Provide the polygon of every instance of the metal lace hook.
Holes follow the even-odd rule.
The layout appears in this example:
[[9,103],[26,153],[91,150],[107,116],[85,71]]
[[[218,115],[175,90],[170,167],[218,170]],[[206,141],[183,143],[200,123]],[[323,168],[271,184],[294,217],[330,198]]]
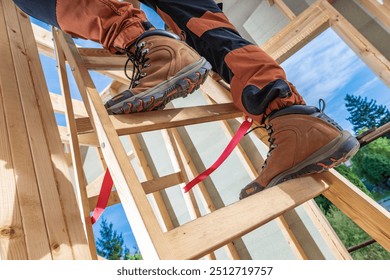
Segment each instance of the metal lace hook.
[[325,112],[324,111],[326,107],[326,103],[324,99],[320,98],[319,101],[319,108],[321,112]]

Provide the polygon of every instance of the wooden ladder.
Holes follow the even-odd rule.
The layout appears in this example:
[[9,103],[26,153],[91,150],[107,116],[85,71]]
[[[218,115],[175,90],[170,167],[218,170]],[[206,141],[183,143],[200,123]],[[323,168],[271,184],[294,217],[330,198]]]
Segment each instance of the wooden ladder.
[[[211,179],[206,180],[184,196],[192,220],[182,225],[174,220],[164,193],[167,188],[183,184],[203,170],[205,166],[184,126],[214,122],[221,126],[229,138],[242,120],[242,114],[233,106],[228,88],[221,82],[210,77],[201,89],[209,105],[184,108],[171,108],[159,111],[122,116],[109,116],[88,70],[103,72],[124,84],[126,79],[110,71],[124,67],[124,57],[114,56],[103,50],[78,48],[69,36],[58,30],[53,30],[58,68],[64,100],[56,104],[57,97],[50,95],[47,89],[28,17],[16,8],[10,0],[0,3],[1,51],[2,59],[6,64],[0,68],[1,89],[0,96],[0,160],[7,162],[8,169],[0,169],[1,212],[0,219],[0,255],[2,259],[97,259],[89,212],[96,203],[101,177],[87,186],[82,164],[81,145],[95,146],[101,154],[103,168],[109,167],[115,184],[109,204],[121,203],[124,209],[144,259],[198,259],[204,257],[215,260],[215,250],[223,247],[231,259],[249,258],[241,237],[271,221],[276,221],[298,259],[326,259],[296,211],[296,206],[303,206],[337,260],[351,258],[311,198],[323,194],[382,246],[390,251],[390,216],[387,212],[334,170],[327,173],[291,180],[243,200],[224,205]],[[160,177],[141,133],[157,130],[163,131],[164,143],[170,146],[177,168],[174,173]],[[245,138],[235,152],[251,178],[256,178],[262,158],[259,151],[251,138]],[[68,178],[64,177],[67,168],[52,108],[65,111],[69,132],[62,138],[70,145],[76,196]],[[139,161],[146,180],[140,181],[121,140],[122,135],[128,137],[134,152],[132,156]],[[68,62],[83,100],[83,104],[71,99],[66,68]],[[40,50],[53,55],[53,46],[38,43]],[[265,142],[264,131],[255,130],[257,137]],[[78,220],[77,198],[83,219]],[[201,207],[207,210],[202,215]]]
[[[184,154],[186,149],[178,132],[178,127],[216,121],[225,121],[242,117],[241,113],[233,106],[225,89],[217,82],[210,79],[202,88],[215,104],[185,108],[174,108],[153,112],[114,116],[108,115],[103,105],[101,98],[87,70],[93,69],[108,70],[123,66],[123,62],[119,57],[114,57],[104,50],[78,49],[71,38],[59,30],[54,30],[58,56],[64,55],[59,61],[60,68],[64,68],[65,58],[69,63],[87,109],[88,118],[77,119],[72,126],[75,134],[96,133],[98,138],[104,159],[111,172],[115,183],[117,196],[124,208],[143,255],[145,259],[197,259],[208,254],[272,220],[276,219],[286,213],[322,193],[341,209],[350,216],[375,237],[377,241],[388,245],[388,232],[382,228],[388,221],[388,214],[371,201],[351,184],[334,171],[289,181],[243,200],[213,211],[201,217],[199,212],[195,213],[192,221],[179,226],[162,228],[148,200],[146,195],[180,183],[187,182],[189,177],[185,172],[184,162],[190,159],[191,155],[180,157],[180,153]],[[128,135],[162,129],[167,130],[167,134],[178,158],[181,171],[164,178],[155,179],[142,184],[137,177],[118,136]],[[303,252],[302,245],[298,244],[297,248]],[[190,201],[195,202],[190,192]],[[302,253],[301,258],[307,258],[306,254]],[[101,60],[111,61],[106,63]]]

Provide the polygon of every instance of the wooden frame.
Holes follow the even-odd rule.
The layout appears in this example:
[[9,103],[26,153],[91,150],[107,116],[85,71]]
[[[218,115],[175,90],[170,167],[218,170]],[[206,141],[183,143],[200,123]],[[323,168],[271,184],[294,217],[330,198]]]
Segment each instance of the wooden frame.
[[[0,129],[8,133],[0,135],[0,155],[13,167],[9,170],[2,170],[0,179],[10,191],[4,197],[3,202],[12,201],[15,196],[19,197],[0,219],[1,234],[12,237],[0,242],[0,258],[65,258],[88,259],[95,258],[93,245],[87,243],[93,240],[87,214],[96,199],[96,188],[99,184],[99,180],[85,187],[78,149],[83,134],[97,146],[103,157],[103,166],[109,166],[117,191],[112,193],[111,203],[119,202],[123,205],[143,255],[144,259],[196,259],[204,256],[215,259],[213,251],[225,245],[232,259],[239,258],[232,241],[278,217],[300,258],[322,258],[320,250],[299,240],[305,228],[298,222],[294,223],[296,216],[293,209],[302,204],[307,207],[313,197],[323,194],[385,248],[390,249],[390,216],[387,212],[334,171],[289,181],[243,200],[218,209],[212,203],[204,186],[199,185],[203,201],[210,206],[208,214],[201,217],[192,192],[186,198],[194,220],[175,228],[164,204],[164,197],[158,192],[174,184],[185,182],[200,171],[194,163],[187,165],[190,155],[184,144],[180,126],[213,121],[223,121],[224,128],[231,131],[234,120],[242,114],[232,106],[230,94],[223,83],[209,79],[201,90],[217,103],[198,108],[174,109],[148,113],[148,124],[143,121],[144,116],[139,115],[128,118],[108,116],[88,71],[93,68],[118,79],[124,78],[114,72],[123,59],[102,68],[103,57],[112,58],[104,51],[77,48],[70,37],[57,30],[53,31],[60,67],[66,101],[54,107],[67,112],[70,131],[66,139],[71,145],[74,171],[77,176],[86,229],[85,233],[80,219],[73,222],[70,218],[78,216],[74,194],[67,178],[60,177],[67,168],[49,94],[44,85],[43,72],[36,67],[39,63],[36,50],[24,41],[33,39],[27,18],[9,2],[0,5],[0,25],[8,26],[0,31],[2,53],[9,53],[7,63],[15,65],[15,73],[6,73],[4,66],[0,68],[1,86],[7,86],[7,91],[0,92],[1,105],[10,99],[8,93],[16,91],[15,84],[19,88],[20,96],[12,111],[5,106],[0,105]],[[262,47],[278,61],[282,61],[330,25],[354,48],[384,81],[390,82],[388,61],[326,1],[318,1],[296,18],[291,15],[282,1],[275,1],[293,21]],[[181,171],[161,178],[150,169],[145,171],[148,181],[140,183],[119,138],[122,135],[169,128],[167,134]],[[21,199],[25,193],[30,193],[49,184],[45,180],[55,181],[65,187],[49,191],[41,190],[42,197],[32,197],[41,207],[37,213],[40,224],[32,225],[25,219],[21,219],[31,202]],[[310,211],[317,220],[318,226],[324,230],[337,258],[346,259],[350,257],[317,209],[311,207]],[[64,64],[67,59],[85,104],[74,111],[73,104],[81,104],[71,100],[67,94]],[[152,166],[145,153],[146,149],[135,135],[130,135],[132,142],[139,160]],[[251,172],[256,173],[250,154],[244,151],[251,147],[243,145],[239,150]],[[12,122],[18,120],[22,125],[18,128],[24,131],[25,138],[16,139],[11,128]],[[14,175],[22,167],[30,184],[22,186]],[[28,64],[17,48],[10,48],[11,44],[22,45],[34,63]],[[33,67],[31,77],[34,81],[17,78],[28,66]],[[42,91],[42,96],[34,100],[25,95],[27,87],[34,88],[36,96]],[[159,208],[160,218],[155,212],[147,198],[150,192]],[[59,230],[53,227],[53,218],[62,216],[62,226]],[[33,138],[46,143],[44,150],[31,142]],[[37,242],[37,228],[46,230],[48,236],[42,236]],[[70,205],[62,204],[63,210],[52,204],[60,199]],[[50,54],[53,47],[41,44],[41,49]],[[15,142],[23,148],[24,158],[17,152]],[[57,209],[48,215],[43,215],[47,206]],[[36,104],[39,109],[25,110],[26,106]],[[256,130],[257,136],[264,141],[264,132]],[[49,177],[44,178],[42,171],[52,170]],[[22,226],[25,232],[26,239],[19,238]],[[32,123],[28,119],[41,120],[38,124]],[[73,115],[85,117],[73,121]],[[5,188],[0,188],[0,193],[5,194]],[[7,10],[7,16],[3,11],[4,6]]]

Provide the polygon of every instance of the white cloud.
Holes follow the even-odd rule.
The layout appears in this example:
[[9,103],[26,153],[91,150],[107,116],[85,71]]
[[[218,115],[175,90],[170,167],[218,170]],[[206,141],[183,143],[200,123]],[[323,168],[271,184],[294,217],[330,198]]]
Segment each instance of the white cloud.
[[322,98],[329,101],[335,97],[337,91],[351,81],[354,77],[365,65],[345,43],[330,29],[325,31],[282,64],[287,73],[289,80],[295,84],[298,90],[304,95],[305,99],[308,104],[316,104],[319,98]]
[[363,95],[369,90],[377,83],[378,83],[379,79],[378,77],[377,77],[372,78],[372,79],[361,86],[360,86],[358,90],[354,92],[354,95],[359,96],[359,95]]

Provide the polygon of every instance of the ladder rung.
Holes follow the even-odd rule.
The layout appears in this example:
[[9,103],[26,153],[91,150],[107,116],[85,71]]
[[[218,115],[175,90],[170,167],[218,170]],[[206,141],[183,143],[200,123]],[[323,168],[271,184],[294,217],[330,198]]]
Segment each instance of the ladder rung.
[[[168,175],[155,179],[143,182],[141,184],[146,194],[148,194],[162,190],[183,183],[183,179],[180,171],[179,172]],[[93,211],[93,208],[96,204],[98,199],[98,195],[96,195],[96,188],[101,186],[101,183],[103,179],[103,175],[99,179],[93,182],[94,186],[87,186],[87,189],[95,189],[95,191],[92,190],[93,195],[89,197],[89,204]],[[111,193],[109,201],[107,207],[121,202],[117,193],[114,189]]]
[[98,48],[77,48],[80,54],[84,63],[85,67],[90,70],[112,70],[123,69],[127,58],[125,55],[115,55],[104,49]]
[[[200,106],[184,108],[171,109],[149,112],[144,112],[127,115],[113,115],[109,116],[119,136],[156,130],[166,129],[176,127],[197,124],[214,121],[236,118],[242,116],[242,114],[231,102],[226,104],[221,104]],[[78,118],[76,120],[77,130],[78,134],[90,133],[94,131],[89,118]]]
[[170,255],[166,256],[161,256],[162,259],[196,259],[201,257],[208,253],[213,251],[241,236],[263,225],[284,213],[315,197],[328,189],[330,185],[319,179],[318,174],[312,176],[291,180],[277,186],[271,188],[213,212],[165,233],[168,243],[176,245],[171,247]]

